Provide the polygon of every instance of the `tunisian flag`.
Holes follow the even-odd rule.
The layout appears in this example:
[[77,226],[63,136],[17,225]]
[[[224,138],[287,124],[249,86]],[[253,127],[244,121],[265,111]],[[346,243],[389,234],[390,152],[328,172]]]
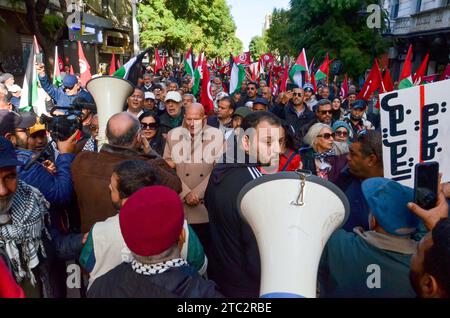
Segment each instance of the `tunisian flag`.
[[249,65],[251,64],[251,56],[249,51],[247,52],[245,52],[239,55],[235,58],[235,62],[236,64]]
[[200,102],[203,106],[205,111],[205,114],[209,114],[213,112],[214,110],[214,105],[212,96],[212,92],[209,72],[206,57],[202,62],[202,71],[203,75],[201,85],[202,86]]
[[372,93],[376,91],[378,88],[382,87],[382,77],[381,72],[379,68],[377,60],[375,58],[375,61],[369,74],[362,88],[357,97],[357,99],[360,99],[369,100]]
[[80,41],[78,41],[78,50],[79,62],[80,76],[80,80],[83,86],[87,85],[86,84],[91,78],[90,66],[84,54]]

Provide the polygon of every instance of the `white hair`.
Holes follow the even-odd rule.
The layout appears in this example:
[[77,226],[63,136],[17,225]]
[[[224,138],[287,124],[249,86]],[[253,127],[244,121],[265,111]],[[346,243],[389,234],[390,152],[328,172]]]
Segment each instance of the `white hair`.
[[331,130],[332,132],[332,128],[329,125],[321,123],[316,123],[310,127],[306,135],[304,136],[303,140],[306,144],[310,145],[315,151],[315,145],[316,139],[322,129],[327,128]]

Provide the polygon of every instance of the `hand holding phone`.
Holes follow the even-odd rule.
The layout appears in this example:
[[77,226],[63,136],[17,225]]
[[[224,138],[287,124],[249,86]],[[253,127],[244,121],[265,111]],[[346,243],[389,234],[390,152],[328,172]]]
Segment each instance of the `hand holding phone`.
[[424,209],[428,210],[433,208],[436,206],[438,193],[439,173],[439,162],[427,162],[425,163],[420,163],[415,166],[415,177],[414,196],[414,200],[417,205]]

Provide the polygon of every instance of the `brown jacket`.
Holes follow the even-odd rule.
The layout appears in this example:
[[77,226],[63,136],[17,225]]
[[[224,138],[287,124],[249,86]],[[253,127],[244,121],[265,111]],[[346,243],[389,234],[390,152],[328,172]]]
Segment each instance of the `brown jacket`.
[[[218,129],[205,125],[203,133],[198,135],[194,141],[188,131],[183,127],[179,127],[169,131],[167,139],[163,158],[166,160],[174,161],[176,165],[176,171],[182,183],[182,191],[179,196],[183,201],[186,195],[191,192],[195,193],[199,198],[201,203],[195,206],[190,206],[184,202],[185,218],[189,224],[208,223],[208,212],[203,203],[204,194],[215,162],[223,153],[223,146],[224,142],[223,135]],[[190,149],[190,152],[179,151],[182,149]]]
[[139,159],[148,161],[158,172],[161,184],[171,188],[179,193],[181,190],[181,184],[180,180],[175,173],[162,158],[143,154],[126,148],[104,144],[100,152],[82,152],[77,155],[72,165],[72,177],[80,211],[82,232],[88,232],[92,225],[99,221],[103,221],[117,213],[112,205],[109,187],[110,181],[114,166],[120,162],[127,160]]

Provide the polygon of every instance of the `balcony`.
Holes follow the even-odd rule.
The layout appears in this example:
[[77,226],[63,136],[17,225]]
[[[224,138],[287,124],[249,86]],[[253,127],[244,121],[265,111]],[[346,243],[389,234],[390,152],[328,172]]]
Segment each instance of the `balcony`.
[[450,30],[450,6],[442,7],[420,12],[414,14],[409,17],[401,17],[391,21],[391,34],[395,36],[402,36],[424,34],[432,34],[446,29]]

